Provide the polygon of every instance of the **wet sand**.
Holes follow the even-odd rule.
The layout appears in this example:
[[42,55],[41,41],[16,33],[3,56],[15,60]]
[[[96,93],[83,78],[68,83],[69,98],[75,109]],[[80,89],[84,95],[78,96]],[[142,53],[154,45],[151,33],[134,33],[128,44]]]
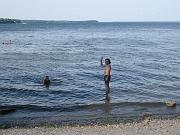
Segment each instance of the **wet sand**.
[[151,120],[147,118],[147,119],[144,120],[140,122],[128,123],[121,123],[114,125],[106,125],[98,126],[100,125],[88,126],[76,126],[52,127],[45,127],[25,128],[16,128],[4,129],[0,129],[0,135],[180,135],[180,119],[165,120],[155,119]]

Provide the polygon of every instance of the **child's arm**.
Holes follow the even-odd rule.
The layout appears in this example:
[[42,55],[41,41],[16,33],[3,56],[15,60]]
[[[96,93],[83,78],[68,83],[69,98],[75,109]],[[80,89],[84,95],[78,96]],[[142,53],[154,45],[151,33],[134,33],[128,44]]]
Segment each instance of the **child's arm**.
[[103,66],[103,55],[100,60],[100,65]]

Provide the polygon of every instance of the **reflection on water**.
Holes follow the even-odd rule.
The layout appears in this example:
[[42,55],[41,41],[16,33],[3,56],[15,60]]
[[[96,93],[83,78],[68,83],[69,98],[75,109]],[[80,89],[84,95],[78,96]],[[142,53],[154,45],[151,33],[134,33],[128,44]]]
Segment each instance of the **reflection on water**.
[[105,84],[105,97],[104,101],[105,101],[104,105],[104,109],[105,113],[109,113],[110,111],[109,103],[110,101],[110,95],[109,97],[110,89],[109,84],[107,84],[109,85]]

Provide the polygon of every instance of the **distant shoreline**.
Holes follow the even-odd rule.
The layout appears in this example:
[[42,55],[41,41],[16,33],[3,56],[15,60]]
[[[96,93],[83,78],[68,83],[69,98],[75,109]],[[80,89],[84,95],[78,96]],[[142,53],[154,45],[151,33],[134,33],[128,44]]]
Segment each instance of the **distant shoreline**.
[[18,23],[22,23],[22,21],[18,19],[14,19],[4,18],[0,18],[0,24],[7,24]]
[[27,20],[21,19],[16,19],[4,18],[0,18],[0,24],[13,24],[27,22],[53,22],[68,23],[180,23],[180,21],[106,21],[90,20],[37,20],[39,19],[34,20],[26,19]]
[[68,23],[99,23],[99,21],[95,20],[89,20],[79,21],[75,21],[61,20],[24,20],[14,19],[4,18],[0,18],[0,24],[14,24],[26,22],[53,22]]

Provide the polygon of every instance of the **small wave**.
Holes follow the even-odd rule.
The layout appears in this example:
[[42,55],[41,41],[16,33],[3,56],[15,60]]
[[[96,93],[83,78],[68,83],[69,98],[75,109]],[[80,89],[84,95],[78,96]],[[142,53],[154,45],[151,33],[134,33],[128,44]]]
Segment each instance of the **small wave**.
[[0,106],[0,110],[29,110],[34,112],[38,111],[36,112],[44,112],[46,111],[51,112],[56,111],[61,112],[65,111],[66,112],[72,112],[80,107],[78,106],[72,106],[68,107],[60,106],[51,106],[53,107],[44,106],[28,105],[6,105],[8,106],[3,105],[5,106]]
[[28,43],[25,45],[32,45],[32,43]]
[[5,115],[16,111],[17,110],[13,108],[3,109],[0,108],[0,115]]
[[[95,104],[82,104],[71,106],[72,105],[55,106],[44,106],[28,105],[4,105],[0,106],[0,110],[6,109],[6,110],[10,109],[9,110],[13,109],[11,110],[22,110],[22,109],[34,111],[47,111],[49,112],[54,111],[63,112],[63,111],[67,112],[71,112],[79,110],[84,110],[95,109],[102,108],[104,105],[104,103],[99,103]],[[162,102],[123,102],[119,103],[112,103],[108,104],[113,108],[120,107],[128,107],[132,106],[131,107],[135,106],[146,107],[153,107],[164,106],[164,103]]]

